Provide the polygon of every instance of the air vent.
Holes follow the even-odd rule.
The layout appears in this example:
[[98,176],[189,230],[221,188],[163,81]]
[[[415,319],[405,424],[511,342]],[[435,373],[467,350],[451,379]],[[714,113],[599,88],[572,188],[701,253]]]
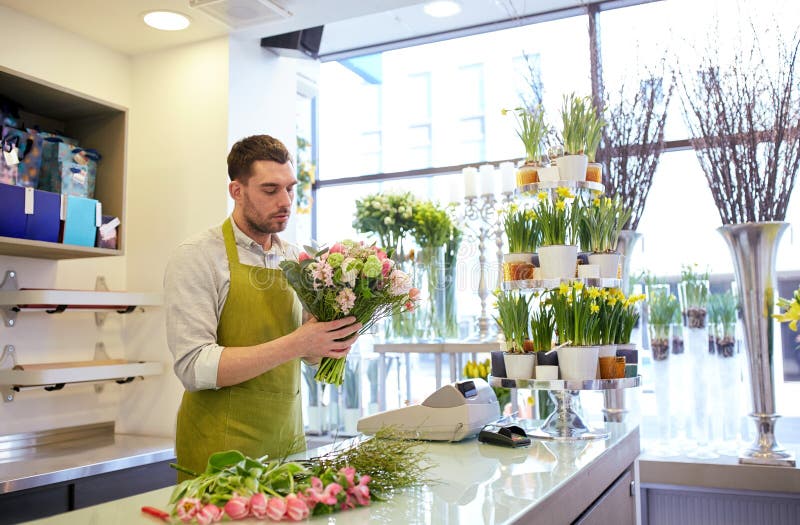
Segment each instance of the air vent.
[[200,10],[233,29],[237,29],[290,18],[293,14],[277,3],[267,0],[190,0],[190,6]]

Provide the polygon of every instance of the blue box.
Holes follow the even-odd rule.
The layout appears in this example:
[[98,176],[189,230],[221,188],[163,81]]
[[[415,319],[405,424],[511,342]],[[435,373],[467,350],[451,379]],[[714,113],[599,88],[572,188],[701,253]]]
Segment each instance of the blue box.
[[98,201],[91,199],[68,195],[62,197],[66,199],[62,240],[63,244],[76,245],[90,247],[94,247],[97,233],[98,206]]
[[34,195],[33,200],[33,214],[26,215],[25,236],[26,239],[57,243],[59,241],[60,219],[61,195],[39,190],[33,190]]
[[6,184],[0,184],[0,236],[20,238],[25,238],[26,219],[25,212],[25,188]]

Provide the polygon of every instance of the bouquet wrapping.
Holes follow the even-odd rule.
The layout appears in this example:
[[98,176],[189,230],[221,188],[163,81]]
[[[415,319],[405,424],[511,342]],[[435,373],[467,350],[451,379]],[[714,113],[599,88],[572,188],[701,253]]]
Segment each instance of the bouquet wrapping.
[[[397,268],[384,250],[377,246],[365,246],[363,242],[345,240],[319,252],[308,248],[298,257],[298,261],[283,261],[280,266],[305,309],[318,320],[325,322],[352,316],[363,326],[358,333],[366,333],[379,319],[414,310],[420,291],[412,287],[411,277]],[[326,358],[322,360],[315,377],[317,381],[338,385],[342,384],[346,358]]]

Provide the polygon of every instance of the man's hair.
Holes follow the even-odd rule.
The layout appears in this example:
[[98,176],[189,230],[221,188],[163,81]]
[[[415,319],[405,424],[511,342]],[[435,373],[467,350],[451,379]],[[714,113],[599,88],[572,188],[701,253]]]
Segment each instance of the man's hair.
[[273,161],[280,164],[291,162],[291,155],[283,143],[277,139],[268,135],[254,135],[242,139],[234,144],[227,158],[228,174],[231,181],[236,180],[246,184],[252,173],[252,164],[257,161]]

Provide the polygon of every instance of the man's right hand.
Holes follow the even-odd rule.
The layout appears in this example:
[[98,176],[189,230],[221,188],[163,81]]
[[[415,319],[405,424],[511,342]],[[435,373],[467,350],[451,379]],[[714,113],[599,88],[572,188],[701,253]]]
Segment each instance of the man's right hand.
[[293,343],[299,351],[299,355],[312,361],[325,357],[336,358],[345,357],[358,337],[358,330],[362,328],[362,323],[356,323],[356,318],[352,316],[329,322],[320,322],[313,318],[302,325],[289,336],[293,338]]

